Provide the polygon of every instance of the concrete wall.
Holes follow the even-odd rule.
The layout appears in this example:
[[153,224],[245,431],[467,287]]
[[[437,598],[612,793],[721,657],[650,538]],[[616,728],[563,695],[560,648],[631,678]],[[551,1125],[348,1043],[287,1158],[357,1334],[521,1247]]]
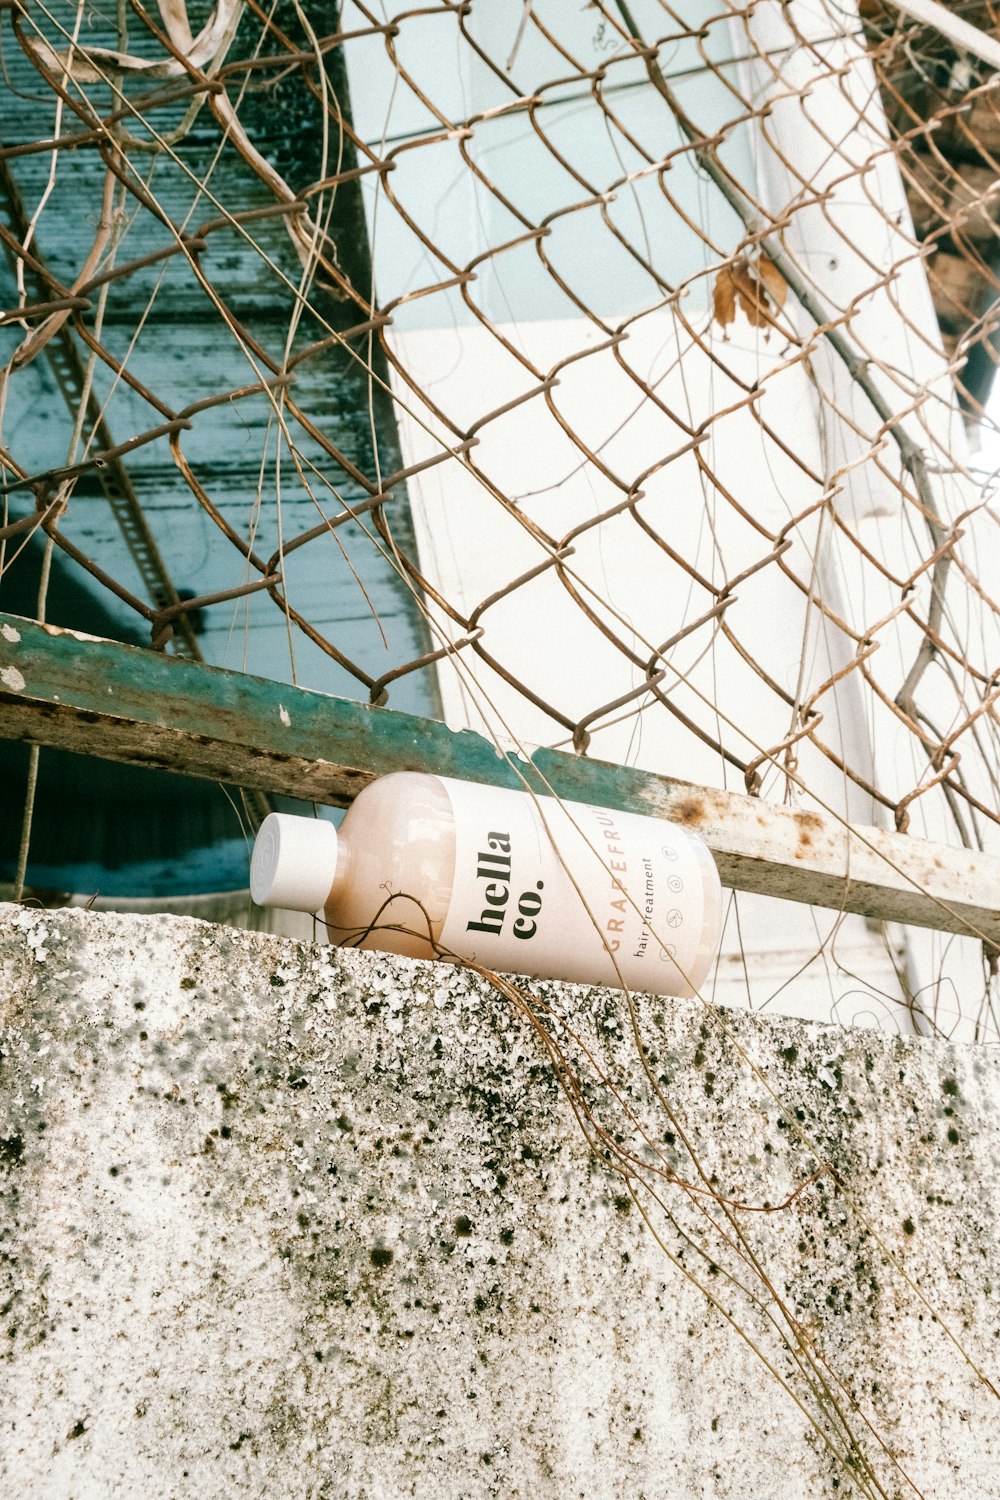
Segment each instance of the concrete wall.
[[[830,1494],[915,1494],[981,1500],[1000,1495],[996,1377],[1000,1322],[1000,1056],[995,1052],[768,1020],[684,1002],[638,999],[571,986],[532,984],[536,1019],[571,1060],[592,1118],[590,1145],[522,1002],[468,972],[310,946],[177,918],[6,908],[0,926],[0,1494],[86,1500],[115,1496],[417,1497],[730,1497],[793,1500]],[[631,1153],[632,1185],[601,1158],[603,1151]]]

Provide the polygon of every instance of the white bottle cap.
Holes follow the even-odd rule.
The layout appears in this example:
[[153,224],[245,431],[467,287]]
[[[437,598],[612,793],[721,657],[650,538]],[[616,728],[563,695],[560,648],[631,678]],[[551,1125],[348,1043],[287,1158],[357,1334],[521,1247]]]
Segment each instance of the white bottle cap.
[[338,842],[336,829],[331,822],[292,815],[271,813],[266,817],[257,834],[251,862],[250,885],[252,897],[256,904],[314,913],[323,907],[330,893],[336,871]]

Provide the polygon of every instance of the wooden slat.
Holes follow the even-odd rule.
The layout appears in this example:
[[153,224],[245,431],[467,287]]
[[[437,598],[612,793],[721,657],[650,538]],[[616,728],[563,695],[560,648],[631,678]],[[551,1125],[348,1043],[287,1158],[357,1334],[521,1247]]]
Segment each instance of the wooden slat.
[[658,775],[550,750],[537,750],[529,760],[503,756],[482,736],[414,716],[361,704],[0,614],[0,736],[220,780],[333,805],[346,805],[373,777],[397,770],[421,770],[502,786],[527,785],[578,801],[667,817],[702,835],[714,854],[724,886],[899,922],[975,934],[1000,947],[1000,858],[870,828],[849,829],[829,815],[774,806],[751,797],[697,786]]

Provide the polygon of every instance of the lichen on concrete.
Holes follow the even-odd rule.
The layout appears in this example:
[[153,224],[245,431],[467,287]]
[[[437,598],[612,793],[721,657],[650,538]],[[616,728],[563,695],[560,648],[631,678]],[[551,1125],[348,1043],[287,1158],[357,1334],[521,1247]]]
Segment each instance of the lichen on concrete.
[[864,1494],[867,1463],[889,1496],[914,1492],[986,1500],[999,1495],[996,1380],[1000,1339],[998,1192],[1000,1185],[1000,1058],[993,1052],[713,1011],[700,1005],[543,982],[509,990],[457,969],[330,949],[177,919],[5,909],[0,935],[0,1494],[94,1500],[120,1495],[318,1497],[336,1500],[490,1497],[802,1500],[803,1496]]

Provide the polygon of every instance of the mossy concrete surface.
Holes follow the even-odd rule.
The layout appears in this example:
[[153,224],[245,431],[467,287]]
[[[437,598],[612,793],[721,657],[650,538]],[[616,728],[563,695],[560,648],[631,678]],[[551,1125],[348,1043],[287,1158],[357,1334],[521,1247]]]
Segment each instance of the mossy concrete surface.
[[464,1500],[468,1497],[793,1500],[832,1495],[1000,1497],[1000,1056],[994,1051],[775,1021],[678,1002],[541,982],[508,991],[466,971],[314,946],[175,918],[5,908],[0,927],[0,1495],[73,1500],[142,1496]]

